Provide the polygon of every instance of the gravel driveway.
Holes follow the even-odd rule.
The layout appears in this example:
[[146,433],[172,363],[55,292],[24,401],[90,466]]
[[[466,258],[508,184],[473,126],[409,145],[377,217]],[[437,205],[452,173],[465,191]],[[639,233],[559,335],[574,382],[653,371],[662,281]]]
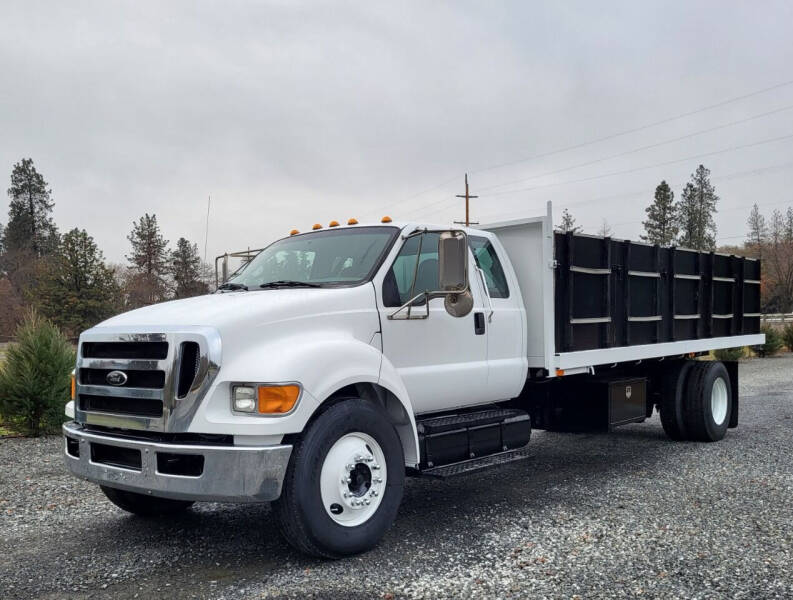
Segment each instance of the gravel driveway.
[[291,550],[278,535],[268,505],[241,506],[206,503],[175,519],[147,521],[129,516],[107,502],[97,487],[68,476],[62,463],[60,439],[0,439],[0,592],[3,598],[239,598],[315,597],[319,598],[602,597],[791,598],[793,587],[793,355],[743,363],[741,426],[717,444],[677,443],[666,440],[657,417],[644,424],[624,427],[610,435],[538,433],[532,438],[532,458],[478,475],[443,481],[409,480],[399,518],[378,548],[362,556],[330,563],[309,559]]

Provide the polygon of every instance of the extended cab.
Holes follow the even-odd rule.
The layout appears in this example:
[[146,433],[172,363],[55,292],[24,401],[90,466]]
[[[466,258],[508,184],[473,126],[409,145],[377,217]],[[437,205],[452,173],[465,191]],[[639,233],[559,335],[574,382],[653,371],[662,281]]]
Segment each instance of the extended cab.
[[762,343],[759,331],[759,261],[589,236],[553,233],[550,204],[545,216],[472,229],[389,222],[328,227],[291,235],[269,245],[210,295],[154,305],[116,316],[80,335],[73,399],[66,411],[74,419],[64,425],[66,464],[75,475],[99,484],[111,502],[136,515],[160,515],[182,510],[197,501],[272,502],[286,540],[308,554],[335,557],[361,552],[375,545],[396,517],[406,475],[446,477],[524,458],[532,428],[607,431],[618,425],[643,421],[658,407],[665,430],[674,439],[717,441],[738,422],[737,364],[690,360],[708,350]]

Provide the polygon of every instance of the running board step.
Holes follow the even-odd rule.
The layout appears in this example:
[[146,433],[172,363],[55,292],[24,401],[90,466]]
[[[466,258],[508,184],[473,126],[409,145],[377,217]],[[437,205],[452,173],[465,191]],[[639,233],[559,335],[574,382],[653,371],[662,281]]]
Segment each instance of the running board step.
[[503,455],[511,451],[522,449],[529,443],[531,432],[531,422],[527,411],[515,409],[506,409],[495,406],[491,406],[481,410],[429,416],[417,420],[417,430],[419,435],[420,457],[419,470],[423,472],[446,466],[457,465],[492,456]]
[[430,477],[442,479],[475,473],[492,468],[523,460],[530,456],[528,448],[522,448],[501,453],[461,462],[428,469],[420,471],[420,475],[426,477]]

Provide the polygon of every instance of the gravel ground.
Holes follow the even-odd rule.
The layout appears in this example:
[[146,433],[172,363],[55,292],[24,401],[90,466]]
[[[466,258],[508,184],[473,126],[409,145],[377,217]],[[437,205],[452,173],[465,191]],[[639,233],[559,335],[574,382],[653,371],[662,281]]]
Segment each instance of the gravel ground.
[[291,550],[278,535],[268,506],[200,505],[177,519],[149,521],[129,516],[107,502],[96,487],[67,475],[62,463],[60,439],[0,439],[0,593],[3,598],[147,598],[156,596],[180,598],[460,598],[590,597],[791,598],[793,589],[793,355],[747,362],[741,366],[742,424],[718,444],[676,443],[666,440],[657,417],[644,424],[625,427],[610,435],[535,433],[532,458],[478,475],[443,481],[409,480],[399,518],[378,548],[362,556],[330,563],[309,559]]

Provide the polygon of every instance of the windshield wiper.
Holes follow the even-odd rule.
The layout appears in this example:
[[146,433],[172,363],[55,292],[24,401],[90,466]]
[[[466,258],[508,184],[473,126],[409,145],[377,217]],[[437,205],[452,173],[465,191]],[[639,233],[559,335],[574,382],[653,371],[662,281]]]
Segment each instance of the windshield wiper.
[[306,282],[291,280],[278,280],[270,282],[264,283],[258,287],[263,288],[296,287],[318,288],[322,286],[316,283]]
[[234,291],[241,290],[248,291],[247,285],[230,282],[226,282],[222,284],[216,289],[221,290],[225,290]]

